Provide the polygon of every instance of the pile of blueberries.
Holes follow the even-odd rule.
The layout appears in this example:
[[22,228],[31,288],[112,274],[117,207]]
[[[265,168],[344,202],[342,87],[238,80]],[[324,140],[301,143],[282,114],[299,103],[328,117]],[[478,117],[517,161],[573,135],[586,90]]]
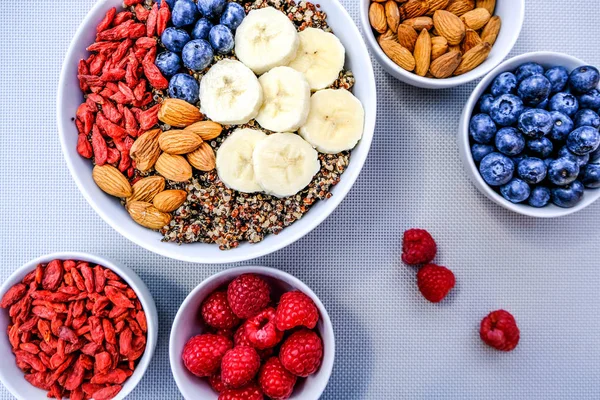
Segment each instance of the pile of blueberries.
[[551,203],[564,208],[574,207],[582,198],[585,188],[600,188],[600,93],[597,89],[600,78],[599,70],[591,66],[582,66],[570,72],[562,66],[552,67],[546,70],[538,63],[531,62],[520,65],[514,72],[504,72],[496,77],[487,91],[478,101],[478,113],[471,118],[469,128],[472,155],[485,182],[499,191],[504,198],[514,203],[527,202],[532,207],[543,207]]
[[245,11],[240,4],[223,0],[197,0],[197,3],[191,0],[166,0],[171,10],[171,22],[173,26],[168,27],[161,35],[161,41],[166,50],[157,56],[155,63],[163,75],[170,79],[168,93],[170,97],[181,99],[193,104],[197,103],[199,98],[199,85],[195,78],[187,73],[178,73],[184,68],[193,71],[202,71],[210,65],[214,57],[215,53],[223,55],[231,53],[234,47],[234,32],[241,23],[245,16]]

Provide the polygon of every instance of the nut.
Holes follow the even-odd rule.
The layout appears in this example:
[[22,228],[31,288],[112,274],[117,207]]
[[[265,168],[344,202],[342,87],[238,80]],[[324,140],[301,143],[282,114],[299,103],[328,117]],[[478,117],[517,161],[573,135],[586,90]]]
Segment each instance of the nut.
[[414,52],[414,47],[418,37],[418,35],[414,28],[409,25],[403,24],[399,24],[397,32],[397,37],[398,41],[403,47],[407,48],[410,52]]
[[142,172],[145,172],[151,169],[160,155],[160,148],[158,142],[158,138],[162,131],[161,129],[154,129],[149,131],[148,131],[138,137],[135,141],[130,150],[130,156],[136,163],[136,169]]
[[132,187],[132,195],[126,200],[129,202],[133,201],[137,201],[150,202],[156,195],[164,190],[165,186],[165,179],[161,176],[148,176],[150,177],[143,178],[137,181]]
[[159,140],[159,147],[165,152],[171,154],[187,154],[197,149],[202,144],[203,140],[195,133],[183,130],[169,130],[160,135]]
[[151,204],[152,203],[138,201],[127,202],[126,207],[127,211],[135,222],[145,227],[156,230],[160,229],[165,226],[168,225],[171,220],[171,215],[160,211]]
[[492,16],[494,13],[496,2],[496,0],[477,0],[476,3],[476,7],[479,8],[485,8]]
[[474,47],[464,54],[458,68],[454,71],[454,75],[459,75],[463,74],[472,70],[481,64],[486,59],[490,52],[492,47],[489,43],[485,42]]
[[121,198],[126,198],[132,195],[132,190],[131,186],[123,174],[118,169],[111,165],[106,164],[101,166],[96,166],[93,168],[92,175],[94,181],[101,190],[110,195]]
[[420,76],[425,76],[429,69],[430,64],[431,60],[431,38],[427,30],[423,29],[420,34],[416,42],[414,52],[415,63],[416,63],[415,69],[415,73]]
[[484,8],[475,8],[475,9],[464,14],[460,18],[468,28],[470,28],[474,30],[478,30],[482,28],[487,24],[491,17],[491,14]]
[[386,32],[388,28],[386,16],[384,7],[382,4],[374,2],[375,3],[371,3],[369,10],[369,18],[371,25],[373,29],[382,34]]
[[445,9],[448,5],[450,1],[451,0],[429,0],[429,6],[428,10],[427,15],[433,15],[434,12],[441,9]]
[[461,50],[463,54],[467,52],[472,48],[482,43],[482,41],[478,34],[474,30],[470,29],[467,29],[466,32],[465,37],[462,43],[461,44]]
[[397,35],[389,29],[388,30],[386,33],[382,34],[377,37],[377,40],[381,47],[381,42],[384,41],[389,40],[397,42],[398,40]]
[[385,4],[385,12],[387,20],[387,24],[389,28],[392,32],[396,32],[399,24],[400,24],[400,19],[399,8],[397,4],[394,0],[388,0]]
[[183,190],[167,190],[163,191],[154,197],[153,202],[154,207],[160,211],[167,213],[172,212],[176,210],[186,201],[187,197],[187,192]]
[[192,170],[190,165],[183,156],[177,155],[173,155],[166,153],[162,153],[155,164],[156,171],[164,177],[169,180],[177,182],[181,182],[189,180],[192,176]]
[[446,8],[446,11],[450,12],[458,16],[460,16],[469,11],[473,10],[475,7],[475,0],[450,0],[450,2]]
[[405,20],[401,23],[411,26],[416,32],[420,32],[422,29],[431,30],[433,27],[433,21],[431,17],[423,16],[419,17]]
[[429,8],[428,0],[410,0],[403,4],[399,9],[401,20],[404,20],[422,16],[426,14]]
[[415,60],[411,52],[400,44],[389,40],[381,42],[381,47],[384,52],[391,60],[402,68],[408,71],[413,71],[415,67]]
[[463,39],[465,35],[465,24],[454,14],[444,10],[439,10],[434,13],[433,22],[436,29],[439,34],[445,37],[450,45],[458,45]]
[[493,45],[495,42],[499,33],[501,26],[501,20],[499,16],[494,16],[490,18],[490,19],[483,29],[481,33],[481,37],[482,41]]
[[203,142],[201,146],[196,150],[188,154],[187,158],[190,164],[195,168],[201,171],[210,171],[216,168],[216,159],[214,151],[211,146],[207,142]]
[[202,115],[197,107],[183,100],[172,98],[168,98],[163,100],[158,113],[158,120],[175,127],[185,127],[202,119]]
[[450,77],[460,64],[461,60],[461,56],[460,52],[456,51],[451,51],[447,53],[442,55],[432,62],[430,67],[430,71],[432,75],[436,78],[445,78]]
[[203,141],[208,141],[213,139],[219,136],[223,129],[221,125],[215,122],[211,121],[200,121],[188,126],[184,130],[187,132],[192,132],[200,136]]
[[436,36],[432,38],[432,44],[431,59],[432,61],[438,58],[442,55],[446,53],[448,49],[448,44],[446,39],[442,36]]

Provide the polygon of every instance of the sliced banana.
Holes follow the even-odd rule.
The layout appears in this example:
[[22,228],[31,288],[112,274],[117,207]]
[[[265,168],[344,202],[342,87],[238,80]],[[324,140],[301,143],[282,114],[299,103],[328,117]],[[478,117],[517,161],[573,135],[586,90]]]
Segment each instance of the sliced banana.
[[237,29],[235,36],[235,53],[238,59],[259,75],[263,74],[274,67],[286,65],[295,58],[299,43],[299,38],[295,27],[286,15],[272,7],[267,7],[250,11]]
[[314,93],[311,98],[310,112],[306,122],[298,131],[301,136],[321,153],[335,154],[354,148],[362,136],[364,121],[364,110],[360,101],[346,89],[326,89]]
[[289,66],[305,74],[312,90],[318,90],[323,89],[331,85],[338,77],[341,70],[343,69],[345,60],[345,49],[341,42],[335,35],[316,28],[307,28],[299,33],[300,43],[296,58],[289,65]]
[[261,187],[255,180],[253,164],[253,152],[256,144],[268,136],[264,132],[254,129],[245,128],[235,130],[223,142],[217,152],[216,159],[216,167],[218,175],[221,180],[226,186],[240,192],[251,193],[263,191]]
[[296,134],[290,133],[275,133],[268,136],[256,145],[253,155],[253,162],[255,178],[258,183],[266,193],[281,198],[294,195],[306,187],[312,180],[314,176],[320,169],[320,163],[318,159],[318,154],[309,144]]
[[202,78],[200,85],[200,92],[201,112],[214,121],[225,125],[244,124],[256,117],[262,105],[263,99],[262,89],[255,74],[241,62],[235,60],[225,59],[214,64]]
[[277,132],[291,132],[295,131],[306,122],[310,107],[310,97],[311,93],[309,85],[303,74],[289,67],[281,66],[283,67],[277,67],[262,75],[259,79],[263,92],[264,100],[256,120],[263,128]]

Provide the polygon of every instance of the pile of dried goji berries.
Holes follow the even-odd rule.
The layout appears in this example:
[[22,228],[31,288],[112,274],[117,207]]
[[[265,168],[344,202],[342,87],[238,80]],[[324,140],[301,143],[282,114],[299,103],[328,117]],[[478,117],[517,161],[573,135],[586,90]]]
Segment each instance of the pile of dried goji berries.
[[156,2],[151,9],[141,4],[144,0],[126,0],[124,4],[128,9],[118,13],[115,8],[111,8],[97,27],[96,42],[86,49],[92,53],[87,60],[80,60],[78,67],[78,77],[81,89],[85,96],[85,100],[77,110],[75,122],[79,133],[77,145],[78,154],[86,158],[93,158],[96,165],[112,164],[129,177],[133,178],[135,171],[129,152],[135,138],[158,123],[157,115],[160,105],[155,102],[153,88],[159,91],[168,88],[168,83],[154,63],[157,49],[157,37],[165,30],[171,14],[168,6],[165,0],[159,6]]
[[102,400],[113,398],[121,390],[123,382],[132,374],[138,360],[145,352],[147,327],[145,314],[135,292],[115,273],[101,266],[73,260],[54,260],[46,265],[39,265],[19,283],[10,288],[0,301],[0,307],[8,308],[11,321],[7,332],[18,366],[25,374],[26,380],[36,387],[48,391],[48,397],[78,399],[92,398]]

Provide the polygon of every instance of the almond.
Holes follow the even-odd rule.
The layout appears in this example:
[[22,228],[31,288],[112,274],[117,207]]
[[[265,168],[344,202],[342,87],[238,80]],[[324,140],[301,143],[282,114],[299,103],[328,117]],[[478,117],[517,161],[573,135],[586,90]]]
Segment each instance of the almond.
[[189,180],[192,176],[192,170],[190,165],[183,156],[177,155],[171,155],[167,153],[162,153],[155,164],[156,171],[164,177],[169,180],[177,182],[181,182]]
[[390,30],[392,29],[387,29],[389,30],[385,33],[378,36],[377,39],[378,42],[381,46],[381,42],[389,40],[397,42],[399,40],[398,39],[395,33]]
[[410,19],[405,20],[401,23],[410,26],[417,32],[419,32],[423,29],[429,30],[433,28],[433,21],[431,17],[423,16],[422,17],[418,17]]
[[143,226],[151,229],[158,230],[169,224],[172,217],[171,215],[160,211],[154,207],[151,203],[139,201],[134,201],[126,204],[126,209],[134,221]]
[[425,76],[429,69],[430,64],[431,60],[431,38],[427,30],[423,29],[420,34],[416,42],[414,52],[415,63],[416,63],[415,69],[415,73],[420,76]]
[[464,54],[458,68],[454,71],[454,75],[459,75],[463,74],[472,70],[481,64],[488,56],[492,47],[489,43],[485,42],[481,44],[474,47]]
[[429,6],[428,10],[427,15],[433,15],[434,12],[441,9],[445,9],[448,5],[450,1],[451,0],[429,0]]
[[499,33],[501,26],[501,20],[499,16],[492,16],[486,25],[483,29],[481,33],[481,37],[482,41],[493,45],[495,42]]
[[452,51],[442,55],[432,62],[430,68],[430,72],[434,77],[439,78],[446,78],[450,77],[457,68],[461,61],[461,53],[456,51]]
[[476,7],[479,8],[485,8],[492,16],[494,13],[496,2],[496,0],[477,0],[476,3]]
[[387,20],[387,24],[389,28],[394,32],[396,32],[399,24],[400,20],[399,8],[397,4],[394,0],[388,0],[385,4],[385,12]]
[[159,140],[159,147],[165,152],[171,154],[187,154],[197,149],[203,141],[198,134],[184,130],[169,130],[160,135]]
[[184,130],[187,132],[192,132],[200,136],[203,141],[208,141],[213,139],[219,136],[223,129],[221,125],[215,122],[211,121],[200,121],[188,126]]
[[404,24],[399,24],[397,32],[397,39],[400,44],[411,52],[413,52],[415,44],[417,40],[418,36],[417,32],[411,26]]
[[151,201],[156,195],[164,190],[165,186],[165,179],[161,176],[151,176],[138,180],[132,187],[132,193],[131,197],[127,199],[128,202],[133,201],[142,201],[147,202]]
[[164,99],[158,113],[158,120],[175,127],[184,127],[189,125],[202,119],[202,115],[197,107],[181,99],[170,98]]
[[369,10],[369,20],[373,29],[380,33],[385,33],[388,29],[384,6],[382,4],[374,2],[375,3],[371,3]]
[[162,129],[153,129],[142,134],[136,139],[130,150],[130,156],[136,163],[136,169],[142,172],[145,172],[151,169],[160,155],[160,148],[158,142],[159,135],[162,133]]
[[432,61],[438,58],[442,55],[446,53],[448,49],[448,44],[446,39],[442,36],[436,36],[432,38],[432,42],[431,59]]
[[438,33],[446,38],[450,45],[457,45],[462,41],[465,35],[465,25],[457,16],[450,12],[443,10],[439,10],[434,13],[433,20],[434,25]]
[[401,20],[404,20],[422,16],[426,14],[429,8],[428,0],[410,0],[405,3],[399,8],[400,16]]
[[446,8],[446,11],[450,12],[458,16],[460,16],[469,11],[473,10],[475,7],[475,0],[450,0],[450,2]]
[[166,190],[158,194],[154,197],[153,202],[154,207],[160,211],[167,213],[172,212],[176,210],[186,201],[187,197],[187,192],[183,190]]
[[472,48],[482,43],[482,41],[478,34],[474,30],[470,29],[467,29],[466,32],[465,37],[462,43],[461,44],[461,50],[463,54],[465,53]]
[[455,51],[461,54],[462,56],[462,51],[460,47],[460,45],[449,45],[448,47],[448,51],[451,52]]
[[110,195],[121,198],[126,198],[132,195],[132,188],[128,181],[125,177],[118,169],[111,165],[106,164],[101,166],[95,166],[93,169],[92,176],[94,181],[101,190]]
[[400,44],[393,41],[383,41],[381,44],[382,49],[389,58],[398,65],[402,68],[408,71],[413,71],[415,67],[415,60],[411,52]]
[[490,19],[491,17],[490,13],[484,8],[475,8],[475,9],[464,14],[460,18],[468,28],[470,28],[474,30],[478,30],[484,27]]
[[207,142],[203,142],[201,146],[196,150],[188,154],[187,158],[190,164],[195,168],[201,171],[210,171],[216,168],[216,159],[214,151],[211,146]]

